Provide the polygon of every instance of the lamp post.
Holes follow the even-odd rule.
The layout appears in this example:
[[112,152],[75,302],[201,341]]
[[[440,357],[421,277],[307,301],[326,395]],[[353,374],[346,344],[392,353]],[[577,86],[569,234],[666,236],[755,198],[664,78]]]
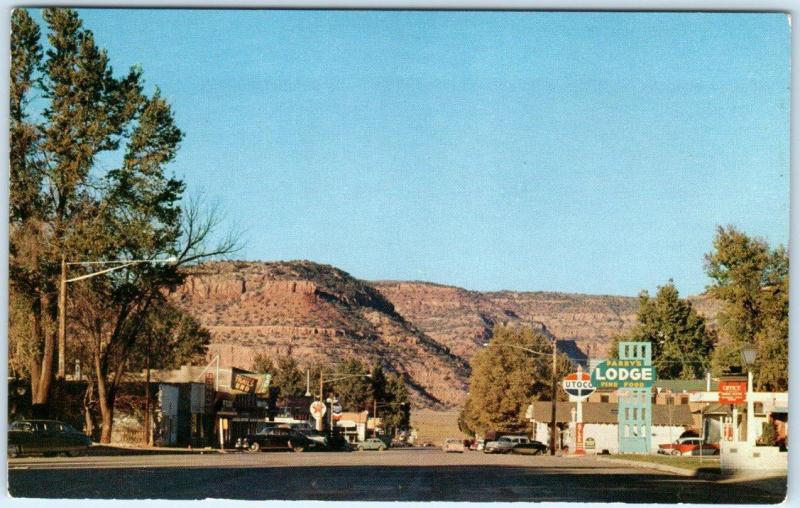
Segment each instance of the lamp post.
[[752,344],[746,344],[741,351],[741,357],[747,369],[747,375],[748,379],[746,400],[747,402],[747,423],[746,438],[748,445],[753,446],[755,443],[755,424],[754,415],[753,386],[753,376],[751,368],[755,361],[757,350]]
[[[551,455],[555,455],[556,441],[556,418],[557,372],[557,350],[556,346],[557,342],[555,337],[552,342],[552,349],[551,353],[537,351],[521,346],[513,344],[496,344],[499,346],[519,349],[535,355],[548,356],[552,355],[551,384],[552,393],[551,402],[551,412],[550,441],[549,446]],[[483,346],[488,346],[488,343],[484,343]]]
[[[166,259],[112,260],[76,262],[67,262],[62,255],[59,290],[58,307],[58,356],[57,379],[64,379],[66,371],[66,308],[67,286],[68,283],[87,279],[134,265],[147,263],[154,264],[173,264],[177,262],[177,258],[173,257]],[[68,266],[81,265],[86,266],[97,265],[101,266],[106,265],[117,265],[112,267],[69,279],[67,277]]]

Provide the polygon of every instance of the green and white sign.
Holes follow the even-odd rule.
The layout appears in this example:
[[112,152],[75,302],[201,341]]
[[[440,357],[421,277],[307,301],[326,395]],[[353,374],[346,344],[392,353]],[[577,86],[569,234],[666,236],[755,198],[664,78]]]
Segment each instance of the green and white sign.
[[591,384],[598,389],[609,388],[617,389],[622,388],[647,388],[651,387],[656,379],[655,367],[645,365],[645,361],[639,360],[613,359],[601,363],[591,372]]

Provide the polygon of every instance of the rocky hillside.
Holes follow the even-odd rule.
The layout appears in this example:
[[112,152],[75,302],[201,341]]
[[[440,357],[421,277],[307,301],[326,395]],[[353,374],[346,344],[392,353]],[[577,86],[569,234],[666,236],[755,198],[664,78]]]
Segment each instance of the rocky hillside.
[[392,282],[382,281],[373,283],[394,305],[398,312],[434,339],[450,348],[454,352],[468,359],[491,335],[491,329],[496,324],[524,325],[534,327],[561,340],[560,348],[577,357],[604,355],[612,337],[633,325],[638,307],[638,300],[632,297],[600,296],[543,292],[478,292],[423,282]]
[[222,365],[249,368],[256,353],[291,354],[303,365],[317,361],[337,362],[351,355],[370,363],[379,362],[388,370],[402,375],[410,388],[416,405],[426,407],[457,404],[465,397],[469,364],[405,320],[382,294],[369,285],[334,267],[302,261],[268,263],[234,262],[212,263],[193,268],[185,283],[171,294],[171,299],[193,315],[212,333],[209,356],[219,354]]
[[[604,296],[542,292],[479,292],[425,282],[361,281],[334,267],[303,261],[288,262],[218,262],[193,268],[185,283],[170,294],[173,300],[196,317],[212,333],[211,355],[219,354],[223,364],[249,369],[256,353],[291,354],[302,365],[318,361],[337,362],[352,355],[370,363],[381,362],[387,370],[401,374],[411,390],[416,406],[429,408],[459,405],[466,396],[470,359],[490,337],[495,324],[525,325],[559,339],[559,348],[574,358],[604,357],[614,336],[633,326],[638,306],[636,297]],[[691,298],[700,313],[713,319],[719,309],[718,303],[704,296]]]

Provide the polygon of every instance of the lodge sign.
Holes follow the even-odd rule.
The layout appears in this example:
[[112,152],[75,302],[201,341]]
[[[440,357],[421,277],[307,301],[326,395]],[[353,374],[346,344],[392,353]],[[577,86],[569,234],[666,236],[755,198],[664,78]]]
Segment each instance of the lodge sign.
[[655,368],[651,366],[646,366],[642,360],[631,360],[613,359],[601,363],[592,371],[591,378],[591,384],[597,388],[648,388],[652,386],[656,378]]

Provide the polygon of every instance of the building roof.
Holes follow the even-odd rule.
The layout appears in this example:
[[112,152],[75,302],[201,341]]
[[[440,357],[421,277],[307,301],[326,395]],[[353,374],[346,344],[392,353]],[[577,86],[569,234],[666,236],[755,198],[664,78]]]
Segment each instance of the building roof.
[[[672,425],[676,426],[687,425],[692,425],[693,421],[689,405],[655,405],[651,406],[653,413],[652,425]],[[616,424],[618,420],[618,404],[614,403],[590,402],[582,403],[583,423],[597,423]],[[551,401],[534,401],[533,417],[536,421],[549,422],[551,418]],[[571,421],[571,411],[574,407],[574,403],[566,402],[557,402],[556,419],[558,423],[566,423]]]
[[[706,391],[706,379],[700,379],[682,380],[680,379],[665,379],[661,380],[656,380],[653,385],[655,390],[662,387],[662,391],[667,390],[671,391],[673,393],[683,393],[702,392]],[[712,378],[711,383],[711,391],[717,391],[718,387],[718,380]]]

